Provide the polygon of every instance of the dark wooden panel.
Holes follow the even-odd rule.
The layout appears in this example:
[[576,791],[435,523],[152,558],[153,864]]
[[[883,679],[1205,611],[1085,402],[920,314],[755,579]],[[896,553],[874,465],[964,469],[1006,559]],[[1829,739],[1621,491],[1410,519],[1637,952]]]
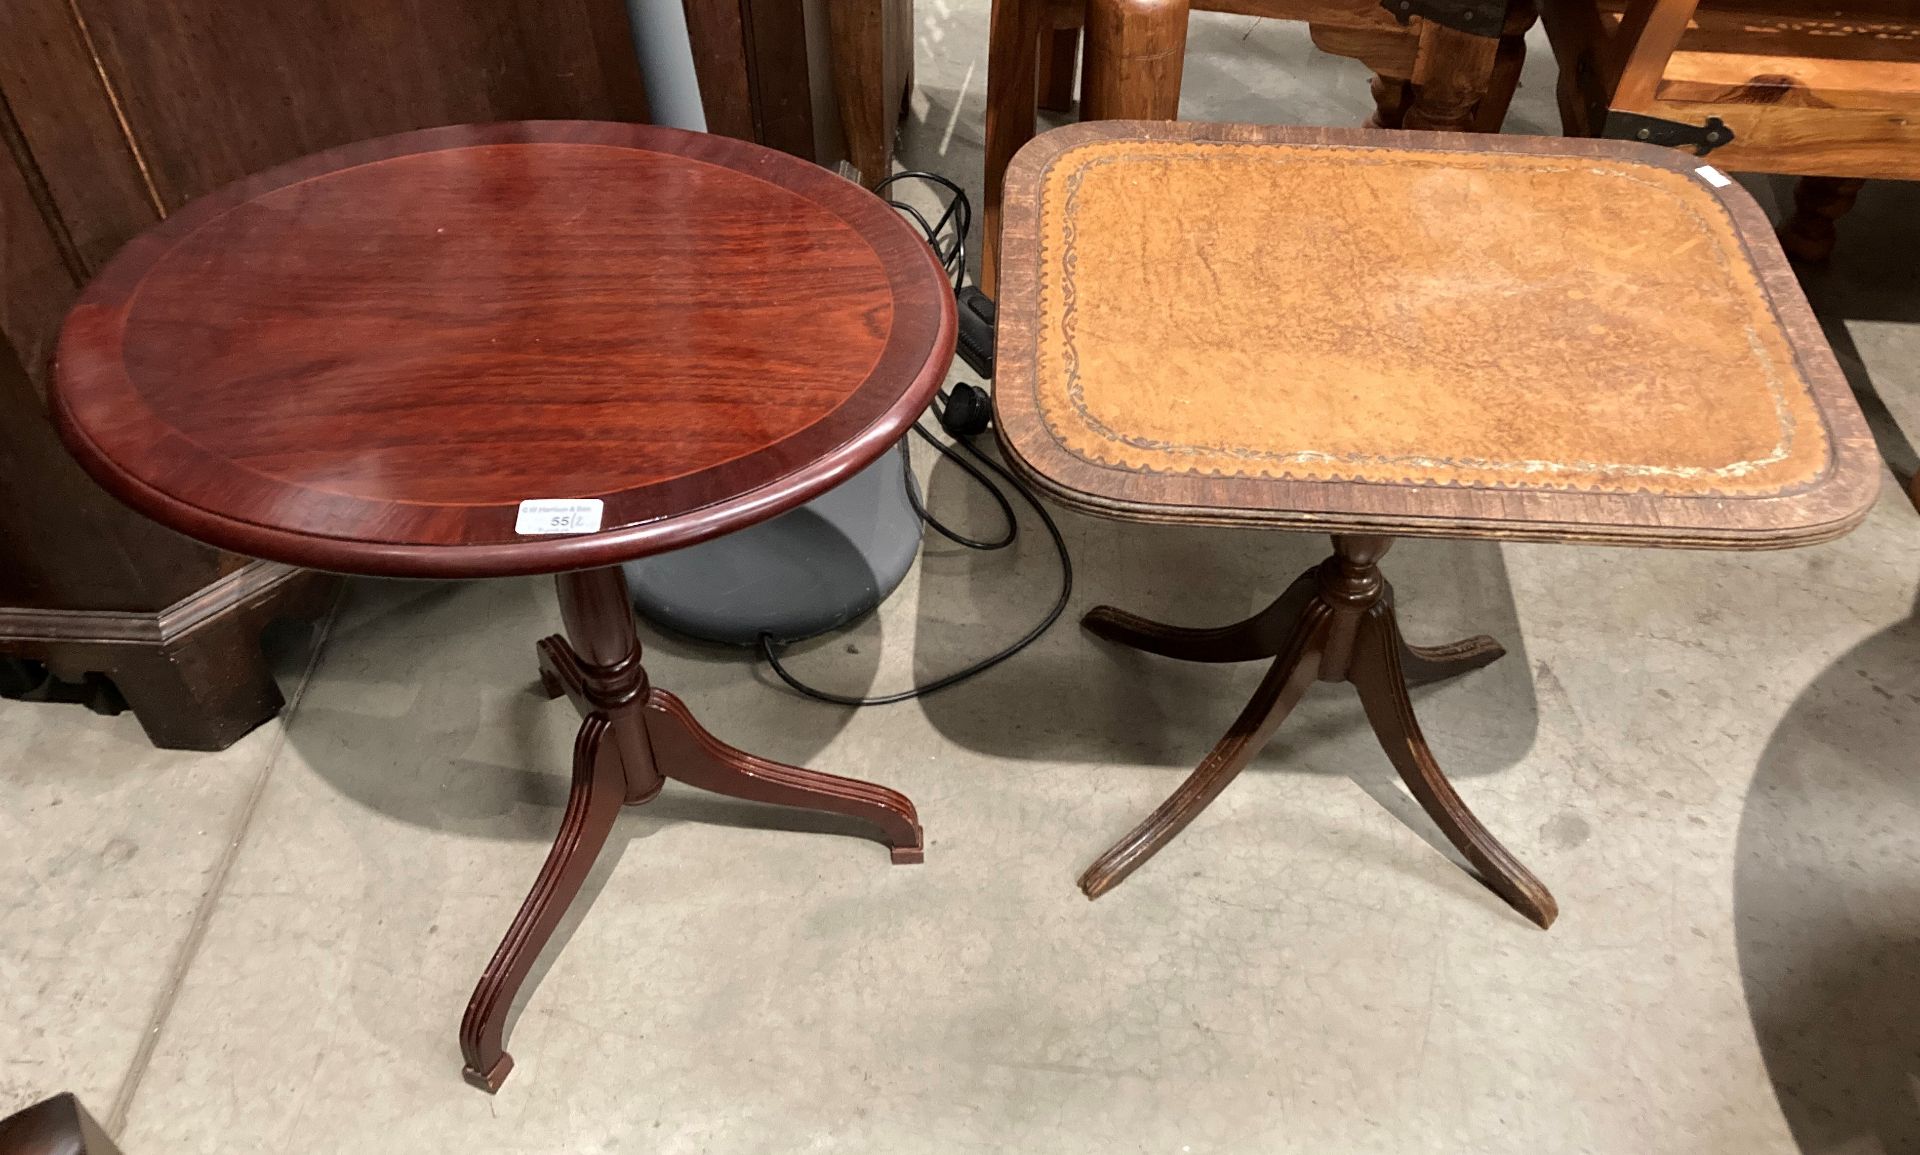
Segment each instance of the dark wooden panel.
[[265,5],[249,0],[186,0],[160,5],[113,0],[73,0],[115,85],[126,120],[169,210],[213,187],[299,156],[365,138],[432,125],[525,118],[596,117],[641,120],[646,116],[622,0],[550,0],[537,4],[482,0],[323,0]]
[[[155,194],[148,188],[115,112],[110,92],[90,51],[86,29],[74,20],[66,0],[8,0],[0,6],[0,43],[10,47],[0,53],[0,92],[7,94],[26,147],[58,206],[58,217],[88,273],[95,269],[122,244],[160,215]],[[26,356],[29,346],[15,333],[16,347]],[[38,371],[29,355],[29,370]]]
[[803,0],[741,0],[747,22],[749,70],[752,78],[758,142],[807,159],[815,158],[815,146]]
[[76,610],[160,611],[240,563],[131,513],[92,482],[57,440],[12,348],[0,343],[0,493],[7,496],[0,504],[0,606]]
[[707,129],[711,132],[743,140],[757,140],[751,81],[747,61],[747,44],[741,0],[683,0]]
[[3,96],[0,92],[0,335],[24,364],[41,365],[50,353],[61,315],[76,294],[81,274],[78,256],[65,248],[45,218],[51,207]]

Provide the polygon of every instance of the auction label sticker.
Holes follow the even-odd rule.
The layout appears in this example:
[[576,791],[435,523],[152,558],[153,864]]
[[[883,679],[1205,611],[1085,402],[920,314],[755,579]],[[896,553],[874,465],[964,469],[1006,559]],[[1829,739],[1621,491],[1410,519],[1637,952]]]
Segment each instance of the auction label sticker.
[[544,535],[589,533],[599,531],[602,522],[604,503],[602,499],[530,499],[519,502],[515,530],[519,535]]

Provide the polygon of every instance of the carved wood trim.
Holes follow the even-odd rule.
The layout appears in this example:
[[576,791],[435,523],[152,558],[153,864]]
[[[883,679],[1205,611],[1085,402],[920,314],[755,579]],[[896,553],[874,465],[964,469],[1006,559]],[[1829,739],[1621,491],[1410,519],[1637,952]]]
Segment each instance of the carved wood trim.
[[163,646],[174,642],[241,605],[276,594],[283,586],[306,577],[311,571],[278,563],[258,560],[214,581],[158,612],[88,611],[0,607],[0,649],[13,642],[117,644]]

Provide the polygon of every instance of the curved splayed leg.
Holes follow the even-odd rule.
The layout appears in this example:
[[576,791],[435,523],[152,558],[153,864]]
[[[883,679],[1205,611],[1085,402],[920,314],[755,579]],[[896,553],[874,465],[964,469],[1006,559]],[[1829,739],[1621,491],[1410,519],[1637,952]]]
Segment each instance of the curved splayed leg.
[[560,830],[532,888],[477,985],[459,1029],[467,1082],[491,1093],[496,1091],[512,1068],[512,1057],[502,1048],[506,1015],[526,976],[586,878],[623,805],[626,785],[622,764],[610,738],[611,725],[606,715],[592,714],[583,722],[575,743],[573,781]]
[[1095,607],[1082,618],[1082,627],[1105,640],[1162,656],[1193,662],[1230,663],[1277,657],[1286,648],[1305,608],[1315,595],[1317,571],[1311,570],[1299,577],[1273,604],[1242,621],[1219,627],[1199,628],[1172,626],[1147,619],[1110,606]]
[[1547,888],[1496,839],[1460,799],[1428,747],[1413,712],[1402,667],[1403,642],[1388,605],[1373,607],[1360,624],[1348,677],[1357,690],[1371,726],[1411,793],[1449,840],[1473,865],[1486,885],[1527,918],[1545,929],[1557,918],[1557,903]]
[[1181,786],[1124,838],[1111,847],[1083,873],[1078,884],[1091,900],[1111,890],[1170,841],[1226,787],[1265,745],[1318,676],[1320,655],[1331,614],[1323,605],[1315,605],[1298,619],[1298,628],[1284,654],[1277,658],[1232,727]]
[[646,700],[647,728],[657,765],[663,774],[676,780],[725,796],[841,814],[866,820],[881,828],[895,864],[923,862],[924,844],[915,809],[906,796],[882,786],[774,762],[738,750],[707,733],[675,695],[654,688]]

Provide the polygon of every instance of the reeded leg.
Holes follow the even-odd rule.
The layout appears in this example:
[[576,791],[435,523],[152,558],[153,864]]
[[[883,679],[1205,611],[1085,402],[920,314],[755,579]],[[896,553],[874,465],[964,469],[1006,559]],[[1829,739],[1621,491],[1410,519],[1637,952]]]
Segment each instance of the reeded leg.
[[1415,686],[1424,685],[1454,677],[1488,665],[1505,655],[1505,649],[1494,639],[1484,634],[1452,643],[1428,648],[1401,642],[1401,665],[1407,684]]
[[1403,645],[1389,605],[1378,604],[1360,622],[1348,678],[1353,683],[1377,737],[1413,795],[1454,846],[1477,868],[1484,883],[1527,918],[1546,929],[1557,917],[1557,904],[1543,884],[1492,836],[1459,798],[1427,746],[1412,709],[1401,665]]
[[1374,535],[1335,535],[1335,555],[1302,577],[1268,610],[1234,626],[1208,631],[1169,627],[1101,606],[1084,620],[1095,634],[1160,654],[1202,661],[1239,660],[1266,649],[1266,637],[1292,618],[1287,644],[1233,727],[1175,793],[1084,873],[1079,884],[1091,899],[1111,889],[1182,830],[1259,751],[1314,681],[1353,683],[1379,741],[1421,805],[1496,892],[1544,929],[1558,913],[1547,889],[1506,851],[1464,806],[1440,770],[1418,729],[1407,692],[1408,673],[1423,681],[1453,676],[1490,663],[1505,651],[1485,635],[1437,647],[1411,647],[1400,637],[1394,617],[1392,593],[1377,567],[1392,540]]
[[925,851],[914,805],[903,795],[881,786],[777,763],[737,750],[707,733],[675,695],[657,689],[650,691],[646,704],[647,728],[659,767],[670,778],[725,796],[836,813],[867,820],[882,828],[896,864],[921,862]]
[[621,762],[609,740],[610,724],[606,716],[595,714],[585,721],[575,743],[573,782],[560,831],[531,890],[475,989],[459,1032],[468,1083],[493,1093],[512,1069],[512,1058],[503,1049],[504,1020],[513,1000],[534,963],[589,872],[623,804],[626,784]]
[[1162,656],[1193,662],[1224,663],[1258,660],[1277,656],[1285,648],[1316,588],[1316,571],[1310,570],[1299,578],[1271,606],[1239,622],[1220,627],[1194,628],[1167,625],[1109,606],[1094,607],[1082,620],[1083,628],[1106,640]]
[[527,974],[589,872],[623,804],[642,804],[657,795],[667,777],[730,796],[841,813],[873,821],[885,832],[896,862],[920,862],[923,843],[914,808],[904,796],[879,786],[790,767],[742,753],[708,735],[674,696],[648,686],[622,571],[611,567],[559,575],[558,593],[567,636],[546,637],[538,645],[541,688],[550,697],[567,696],[585,717],[575,743],[573,784],[559,834],[530,893],[475,989],[460,1030],[466,1081],[492,1093],[513,1068],[503,1045],[504,1019]]
[[1322,605],[1314,605],[1298,621],[1298,628],[1286,651],[1275,662],[1229,731],[1178,789],[1131,832],[1103,854],[1080,876],[1079,885],[1088,898],[1094,900],[1121,882],[1187,826],[1260,751],[1319,676],[1319,662],[1331,613]]

